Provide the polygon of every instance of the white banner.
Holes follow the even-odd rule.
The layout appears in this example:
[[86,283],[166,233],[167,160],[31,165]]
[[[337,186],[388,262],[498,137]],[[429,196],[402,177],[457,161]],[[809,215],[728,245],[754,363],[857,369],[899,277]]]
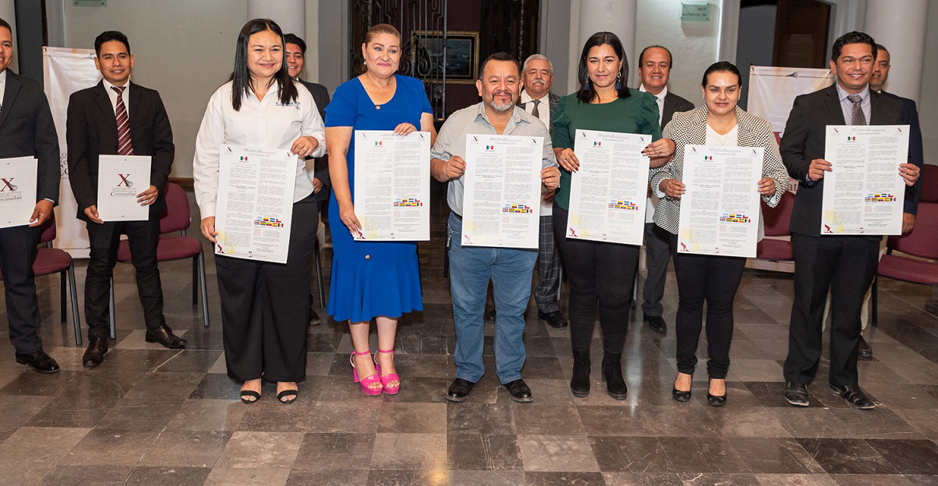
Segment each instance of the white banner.
[[829,86],[834,83],[834,74],[828,69],[796,68],[761,66],[750,66],[748,105],[747,112],[767,120],[772,124],[774,131],[779,138],[783,132],[795,98],[800,95],[814,92]]
[[76,218],[77,206],[68,181],[66,129],[67,106],[70,95],[76,91],[93,86],[101,79],[100,73],[95,67],[94,60],[95,54],[93,49],[78,49],[43,47],[44,87],[49,102],[59,141],[61,177],[59,204],[56,208],[57,235],[53,246],[66,250],[73,258],[88,258],[90,248],[84,223]]

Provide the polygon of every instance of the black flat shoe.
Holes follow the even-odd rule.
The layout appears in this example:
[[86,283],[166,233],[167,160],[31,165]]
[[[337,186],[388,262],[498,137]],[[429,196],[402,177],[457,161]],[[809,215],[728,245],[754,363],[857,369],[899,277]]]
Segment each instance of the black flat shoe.
[[94,336],[89,337],[89,342],[85,352],[82,358],[82,363],[85,368],[92,368],[98,366],[103,362],[104,355],[108,352],[108,341],[106,337]]
[[521,378],[508,383],[502,384],[502,386],[506,388],[509,393],[511,400],[520,403],[529,403],[534,401],[533,396],[530,389]]
[[243,403],[248,404],[252,404],[256,402],[261,398],[261,394],[258,392],[250,390],[240,390],[240,398]]
[[654,331],[660,333],[666,333],[667,329],[667,324],[665,320],[660,316],[648,316],[644,316],[644,321],[648,323],[649,327]]
[[158,343],[167,348],[172,349],[184,349],[187,342],[186,340],[173,334],[173,330],[165,324],[154,330],[147,329],[145,337],[145,341],[151,343]]
[[860,336],[858,346],[858,358],[868,360],[873,358],[873,352],[870,346],[862,336]]
[[538,318],[544,320],[550,326],[554,328],[559,330],[563,330],[567,328],[568,324],[567,320],[563,317],[559,311],[555,311],[547,313],[543,313],[538,310]]
[[809,405],[807,386],[804,384],[791,382],[787,382],[784,392],[784,397],[789,404],[793,406],[804,407],[808,407]]
[[875,403],[867,397],[863,391],[858,386],[852,385],[848,385],[841,387],[831,384],[829,384],[829,389],[836,394],[840,395],[844,399],[853,406],[861,410],[870,410],[875,408]]
[[18,364],[25,365],[37,372],[45,374],[53,374],[60,371],[59,364],[41,349],[33,353],[25,354],[15,353],[15,359]]
[[[672,391],[672,396],[676,401],[681,402],[687,402],[691,399],[692,395],[692,390],[682,391],[677,389],[676,386],[673,386]],[[677,376],[674,381],[677,382]]]
[[468,397],[476,384],[476,383],[465,380],[457,377],[449,388],[445,397],[447,401],[456,402],[464,402]]
[[710,406],[717,407],[721,407],[725,406],[727,398],[727,393],[725,390],[723,395],[721,396],[712,395],[709,391],[709,381],[712,381],[712,378],[708,380],[708,388],[707,399]]
[[291,404],[295,401],[298,395],[298,389],[290,389],[288,390],[284,390],[277,394],[277,400],[284,405]]

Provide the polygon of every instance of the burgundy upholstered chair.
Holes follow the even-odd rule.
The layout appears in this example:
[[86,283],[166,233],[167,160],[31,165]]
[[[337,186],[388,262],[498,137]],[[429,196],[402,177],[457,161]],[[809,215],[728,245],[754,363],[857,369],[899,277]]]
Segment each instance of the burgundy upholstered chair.
[[[938,253],[938,203],[930,202],[920,202],[914,227],[910,233],[902,236],[889,236],[887,242],[887,252],[879,262],[877,278],[874,282],[872,297],[872,303],[873,323],[877,321],[877,285],[879,276],[910,282],[931,285],[938,285]],[[896,255],[894,251],[901,252],[905,255]],[[906,255],[911,255],[919,258],[910,258]]]

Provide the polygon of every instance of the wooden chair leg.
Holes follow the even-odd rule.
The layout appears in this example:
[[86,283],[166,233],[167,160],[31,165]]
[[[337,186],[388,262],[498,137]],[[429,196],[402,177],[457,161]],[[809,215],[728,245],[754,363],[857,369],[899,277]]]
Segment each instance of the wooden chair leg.
[[75,278],[74,265],[70,263],[68,271],[68,281],[69,291],[72,309],[73,325],[75,336],[76,346],[82,347],[81,326],[78,304],[77,289]]

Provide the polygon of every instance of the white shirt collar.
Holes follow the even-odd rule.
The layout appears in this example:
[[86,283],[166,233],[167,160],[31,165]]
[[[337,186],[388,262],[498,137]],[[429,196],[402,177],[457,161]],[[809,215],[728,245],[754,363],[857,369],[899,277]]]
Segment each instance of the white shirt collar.
[[[657,95],[652,95],[655,96],[660,100],[663,101],[666,96],[668,92],[667,86],[664,86],[661,92]],[[643,84],[639,87],[639,91],[646,92],[648,92],[647,91]]]
[[[528,93],[525,89],[521,93],[520,102],[523,104],[527,103],[534,100]],[[546,94],[542,97],[537,99],[541,100],[544,100],[548,98],[549,98],[549,94],[550,93]]]
[[[841,101],[845,100],[848,96],[852,95],[842,88],[839,84],[835,82],[835,86],[838,93],[839,98]],[[870,95],[870,89],[868,83],[861,92],[857,93],[861,99],[861,103],[866,102]]]

